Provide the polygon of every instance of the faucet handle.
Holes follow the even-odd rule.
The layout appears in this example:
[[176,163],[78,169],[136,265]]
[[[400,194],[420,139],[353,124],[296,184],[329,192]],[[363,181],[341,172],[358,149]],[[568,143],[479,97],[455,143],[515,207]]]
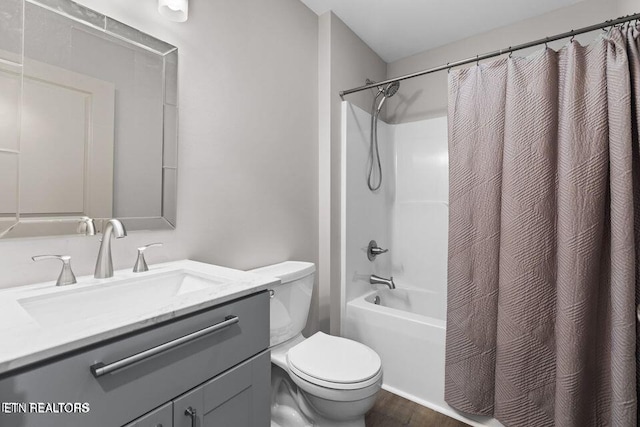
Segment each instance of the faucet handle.
[[95,222],[92,218],[86,217],[82,217],[79,222],[77,229],[77,233],[87,236],[94,236],[96,233],[96,229]]
[[155,243],[152,243],[138,248],[139,253],[140,252],[143,252],[152,247],[162,247],[163,245],[163,243],[159,242]]
[[31,260],[36,261],[55,259],[62,261],[63,265],[62,270],[56,282],[56,286],[62,286],[69,285],[77,283],[76,278],[71,268],[70,262],[71,260],[71,256],[65,255],[41,255],[37,256],[33,256]]
[[368,245],[367,252],[367,256],[370,261],[374,261],[377,256],[384,253],[388,252],[388,249],[379,248],[375,240],[371,240]]
[[149,270],[149,269],[144,256],[144,252],[149,248],[154,247],[159,247],[163,246],[163,243],[154,243],[143,246],[138,248],[138,254],[136,262],[133,269],[133,272],[145,272]]

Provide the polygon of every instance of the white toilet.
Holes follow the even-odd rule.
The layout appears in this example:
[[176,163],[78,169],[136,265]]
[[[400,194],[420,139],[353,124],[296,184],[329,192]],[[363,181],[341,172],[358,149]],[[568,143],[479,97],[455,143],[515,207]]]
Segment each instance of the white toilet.
[[270,344],[272,367],[271,425],[281,427],[320,426],[364,427],[364,414],[373,406],[382,382],[381,360],[376,352],[361,343],[319,332],[306,339],[301,333],[307,321],[314,281],[315,265],[311,263],[289,261],[252,270],[253,273],[281,279],[281,284],[273,287],[270,308]]

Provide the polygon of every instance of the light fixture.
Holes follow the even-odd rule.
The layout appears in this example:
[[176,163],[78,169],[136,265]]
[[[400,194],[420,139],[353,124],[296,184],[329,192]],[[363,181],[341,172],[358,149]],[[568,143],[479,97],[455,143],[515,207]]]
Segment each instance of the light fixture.
[[170,20],[176,22],[185,22],[188,17],[188,0],[158,0],[158,10],[161,15]]

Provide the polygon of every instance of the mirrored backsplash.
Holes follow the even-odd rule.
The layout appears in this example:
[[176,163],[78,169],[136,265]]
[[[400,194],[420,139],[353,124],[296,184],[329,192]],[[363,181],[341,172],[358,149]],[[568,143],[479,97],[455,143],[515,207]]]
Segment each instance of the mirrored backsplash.
[[175,47],[103,15],[68,0],[2,0],[0,11],[0,236],[9,238],[82,233],[82,218],[95,218],[98,230],[104,220],[114,217],[121,219],[129,230],[173,228],[176,222],[177,126],[177,73],[178,53]]

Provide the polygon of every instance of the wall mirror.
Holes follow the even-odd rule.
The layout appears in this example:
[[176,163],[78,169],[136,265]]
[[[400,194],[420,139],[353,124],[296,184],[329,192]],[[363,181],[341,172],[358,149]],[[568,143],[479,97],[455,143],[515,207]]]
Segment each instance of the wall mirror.
[[174,228],[176,219],[177,130],[177,69],[178,53],[175,47],[126,25],[68,0],[1,0],[0,5],[0,237],[10,238],[83,233],[86,218],[93,218],[99,231],[105,219],[120,218],[129,230],[153,230]]

